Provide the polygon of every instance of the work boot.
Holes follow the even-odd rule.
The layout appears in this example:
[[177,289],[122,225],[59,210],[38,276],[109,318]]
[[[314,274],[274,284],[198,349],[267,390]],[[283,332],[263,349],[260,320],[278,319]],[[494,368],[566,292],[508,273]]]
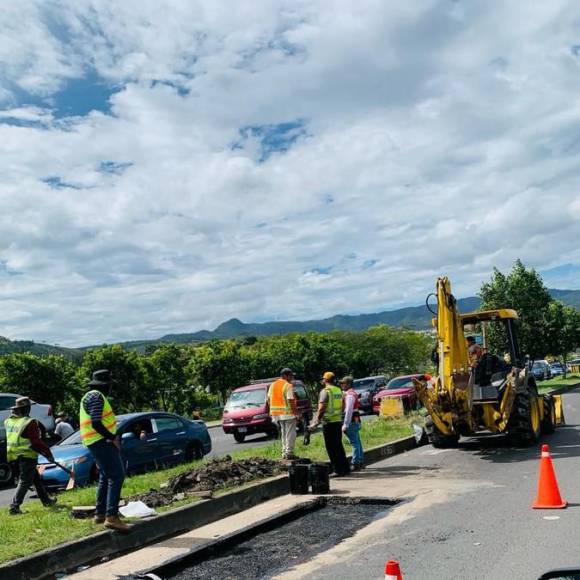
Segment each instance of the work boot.
[[43,504],[44,507],[52,507],[57,504],[57,499],[55,498],[48,498]]
[[131,531],[131,527],[120,520],[119,516],[106,516],[104,526],[105,528],[112,529],[118,531],[122,533],[127,533]]
[[23,512],[21,511],[19,506],[13,506],[15,507],[10,507],[9,512],[10,515],[22,515]]
[[95,514],[94,518],[93,520],[95,524],[104,524],[106,519],[106,518],[105,514]]

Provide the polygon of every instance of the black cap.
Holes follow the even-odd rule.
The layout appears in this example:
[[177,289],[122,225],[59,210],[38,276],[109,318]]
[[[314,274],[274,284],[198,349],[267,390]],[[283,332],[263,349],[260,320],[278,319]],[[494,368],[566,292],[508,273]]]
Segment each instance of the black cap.
[[294,374],[292,370],[289,368],[286,367],[282,369],[280,373],[280,376],[282,376],[286,374]]
[[110,371],[106,369],[96,370],[98,371],[93,372],[92,376],[92,380],[88,384],[88,386],[106,386],[111,384],[112,380]]

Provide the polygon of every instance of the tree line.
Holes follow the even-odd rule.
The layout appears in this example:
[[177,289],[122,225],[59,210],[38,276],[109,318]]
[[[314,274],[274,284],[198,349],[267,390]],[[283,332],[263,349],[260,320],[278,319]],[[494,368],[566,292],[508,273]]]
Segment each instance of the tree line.
[[[275,376],[287,365],[308,385],[317,384],[324,370],[332,370],[338,375],[350,374],[359,377],[381,374],[388,376],[425,371],[434,339],[423,333],[380,325],[361,332],[308,333],[211,341],[194,345],[160,344],[152,346],[144,353],[125,350],[119,345],[108,345],[86,351],[81,361],[74,362],[55,354],[39,356],[29,353],[16,353],[0,356],[0,390],[29,396],[38,402],[51,403],[57,410],[76,415],[80,398],[93,371],[104,368],[111,369],[114,379],[113,395],[117,412],[130,412],[153,409],[161,409],[188,415],[194,410],[217,407],[233,389],[254,380]],[[507,275],[495,269],[490,281],[483,284],[479,292],[483,309],[512,308],[519,312],[517,325],[521,351],[535,360],[550,355],[565,360],[567,355],[580,345],[580,312],[553,299],[538,273],[525,267],[519,259]],[[505,349],[505,339],[498,326],[490,325],[487,337],[491,352],[502,355]]]
[[426,334],[384,326],[378,326],[359,333],[350,332],[314,333],[210,341],[199,345],[158,344],[143,353],[125,350],[119,345],[107,345],[86,351],[79,364],[58,355],[39,356],[29,353],[14,353],[0,357],[0,391],[17,393],[28,396],[39,402],[52,404],[55,410],[76,415],[80,398],[93,371],[104,368],[111,370],[114,380],[112,395],[117,413],[161,409],[190,416],[194,410],[215,407],[226,398],[230,391],[253,380],[277,376],[281,368],[288,366],[307,384],[316,384],[324,371],[331,370],[340,375],[349,374],[360,377],[378,374],[392,375],[425,371],[432,342]]

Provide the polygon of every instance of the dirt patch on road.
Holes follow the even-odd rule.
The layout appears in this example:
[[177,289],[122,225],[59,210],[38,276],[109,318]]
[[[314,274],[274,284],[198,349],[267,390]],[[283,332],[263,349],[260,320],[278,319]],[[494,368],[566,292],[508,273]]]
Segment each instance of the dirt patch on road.
[[151,508],[166,506],[190,496],[198,495],[202,492],[213,492],[220,489],[238,486],[256,480],[274,476],[286,470],[287,466],[278,461],[257,457],[234,461],[230,456],[226,455],[203,464],[192,470],[186,471],[173,477],[158,490],[154,490],[129,497],[126,501],[142,501]]

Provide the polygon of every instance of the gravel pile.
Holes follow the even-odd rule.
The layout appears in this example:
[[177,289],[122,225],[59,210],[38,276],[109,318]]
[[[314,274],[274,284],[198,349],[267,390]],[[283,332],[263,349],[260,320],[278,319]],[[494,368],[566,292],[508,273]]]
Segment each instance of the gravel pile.
[[283,471],[287,468],[280,462],[258,457],[235,461],[227,455],[202,464],[194,469],[172,477],[160,490],[153,490],[127,498],[127,501],[142,501],[150,507],[154,508],[169,505],[174,502],[184,499],[189,495],[198,495],[202,492],[210,492],[228,487],[235,487],[254,480],[270,477]]

